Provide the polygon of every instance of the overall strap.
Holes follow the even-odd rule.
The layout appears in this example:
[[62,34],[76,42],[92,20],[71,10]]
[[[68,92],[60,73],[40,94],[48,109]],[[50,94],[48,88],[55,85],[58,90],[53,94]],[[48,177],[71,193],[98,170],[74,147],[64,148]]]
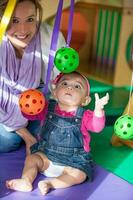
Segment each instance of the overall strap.
[[82,118],[83,115],[85,110],[83,107],[79,107],[77,110],[75,117],[76,116],[80,118]]
[[55,108],[55,107],[57,103],[54,99],[51,99],[49,100],[48,111],[53,112],[54,112]]

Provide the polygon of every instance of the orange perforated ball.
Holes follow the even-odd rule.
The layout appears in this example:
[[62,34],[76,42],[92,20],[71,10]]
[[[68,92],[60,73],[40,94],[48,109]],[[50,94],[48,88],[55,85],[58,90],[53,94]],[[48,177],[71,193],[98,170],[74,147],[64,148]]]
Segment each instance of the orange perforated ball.
[[31,89],[27,90],[21,93],[21,95],[19,101],[20,108],[22,112],[28,115],[36,115],[38,114],[44,109],[45,105],[45,98],[41,92],[39,90],[35,89]]

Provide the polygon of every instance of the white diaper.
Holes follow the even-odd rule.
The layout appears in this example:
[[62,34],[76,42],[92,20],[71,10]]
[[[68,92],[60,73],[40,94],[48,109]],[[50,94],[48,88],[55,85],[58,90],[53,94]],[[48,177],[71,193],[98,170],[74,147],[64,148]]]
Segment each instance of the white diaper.
[[46,168],[48,169],[44,171],[43,174],[48,177],[57,177],[61,175],[63,173],[65,166],[63,166],[52,164],[54,163],[50,161],[50,164],[48,168]]

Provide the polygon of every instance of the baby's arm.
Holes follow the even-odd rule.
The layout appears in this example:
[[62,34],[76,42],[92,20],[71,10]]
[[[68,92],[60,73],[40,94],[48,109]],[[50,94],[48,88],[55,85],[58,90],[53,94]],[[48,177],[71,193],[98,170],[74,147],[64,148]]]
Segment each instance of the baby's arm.
[[100,117],[102,117],[104,115],[103,110],[104,110],[104,106],[108,103],[109,98],[109,94],[107,92],[106,95],[104,97],[100,98],[99,97],[98,93],[95,93],[95,109],[94,110],[95,116]]

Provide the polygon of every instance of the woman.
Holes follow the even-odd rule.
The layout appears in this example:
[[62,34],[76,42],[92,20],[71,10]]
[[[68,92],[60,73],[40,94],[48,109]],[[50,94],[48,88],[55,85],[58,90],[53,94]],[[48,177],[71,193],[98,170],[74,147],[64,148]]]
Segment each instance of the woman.
[[[0,152],[7,152],[15,150],[19,147],[23,139],[26,145],[26,150],[28,154],[30,146],[37,142],[34,136],[37,132],[39,126],[39,122],[35,121],[28,125],[28,120],[22,116],[18,103],[19,95],[21,92],[30,88],[39,88],[41,82],[45,82],[47,70],[48,57],[49,53],[51,38],[52,30],[50,26],[45,23],[41,23],[42,15],[42,9],[39,0],[18,0],[13,14],[9,25],[0,47]],[[0,15],[2,18],[3,12],[7,6],[8,0],[0,2]],[[65,42],[63,37],[60,33],[59,37],[58,48],[65,46]],[[54,78],[58,74],[58,70],[55,67],[52,74]]]

